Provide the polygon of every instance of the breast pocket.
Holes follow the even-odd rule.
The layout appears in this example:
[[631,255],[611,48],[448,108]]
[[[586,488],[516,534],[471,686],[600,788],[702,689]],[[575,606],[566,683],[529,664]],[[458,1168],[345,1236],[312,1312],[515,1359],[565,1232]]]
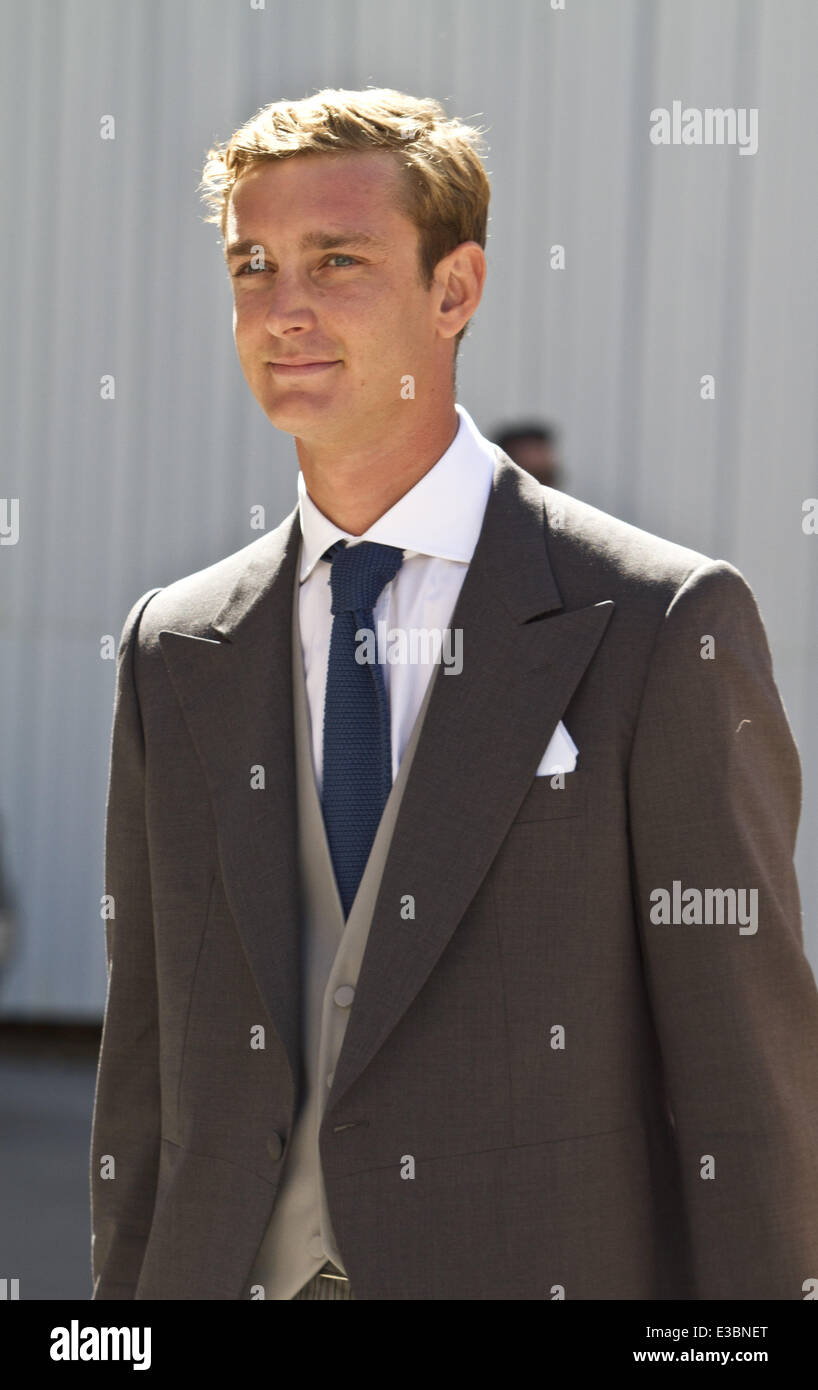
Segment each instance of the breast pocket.
[[581,816],[585,810],[589,785],[590,770],[577,768],[573,771],[564,773],[561,786],[558,778],[547,775],[535,778],[512,823],[517,824],[527,822]]

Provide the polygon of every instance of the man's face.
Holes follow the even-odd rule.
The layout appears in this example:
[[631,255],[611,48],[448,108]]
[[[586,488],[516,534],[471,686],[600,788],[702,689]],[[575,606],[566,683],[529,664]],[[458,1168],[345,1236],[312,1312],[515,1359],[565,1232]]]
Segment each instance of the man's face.
[[[302,156],[255,167],[237,182],[229,202],[225,246],[234,297],[234,335],[241,365],[253,394],[274,426],[308,441],[342,443],[383,425],[401,410],[401,380],[409,373],[415,378],[415,394],[443,370],[450,372],[451,343],[437,332],[437,311],[443,292],[426,291],[419,278],[418,230],[397,207],[399,169],[387,151]],[[233,251],[234,243],[264,248],[264,268],[254,268],[251,250]],[[331,365],[302,368],[287,363],[303,358]]]

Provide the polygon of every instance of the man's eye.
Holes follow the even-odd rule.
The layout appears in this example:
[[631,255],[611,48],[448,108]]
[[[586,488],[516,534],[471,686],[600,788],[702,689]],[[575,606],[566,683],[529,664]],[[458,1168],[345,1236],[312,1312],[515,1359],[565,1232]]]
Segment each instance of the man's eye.
[[[266,265],[255,265],[251,262],[247,262],[236,270],[235,275],[237,277],[248,274],[252,275],[259,271],[267,270]],[[332,253],[324,263],[339,259],[347,262],[351,265],[355,265],[359,263],[357,259],[350,256],[345,253]],[[345,266],[334,268],[346,268]]]

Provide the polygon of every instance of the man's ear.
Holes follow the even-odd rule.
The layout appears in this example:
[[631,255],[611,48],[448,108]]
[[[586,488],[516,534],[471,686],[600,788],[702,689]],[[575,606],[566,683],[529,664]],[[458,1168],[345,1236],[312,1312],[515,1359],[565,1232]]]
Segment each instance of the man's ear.
[[487,269],[485,254],[476,241],[463,242],[439,261],[435,269],[434,283],[440,296],[438,311],[438,327],[443,337],[455,337],[474,314],[481,300]]

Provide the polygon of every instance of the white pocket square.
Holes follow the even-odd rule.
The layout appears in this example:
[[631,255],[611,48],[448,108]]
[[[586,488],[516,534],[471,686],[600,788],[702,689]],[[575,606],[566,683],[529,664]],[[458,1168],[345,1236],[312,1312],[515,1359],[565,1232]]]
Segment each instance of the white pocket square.
[[536,776],[553,775],[560,772],[570,772],[575,770],[578,749],[561,720],[560,720],[536,771]]

